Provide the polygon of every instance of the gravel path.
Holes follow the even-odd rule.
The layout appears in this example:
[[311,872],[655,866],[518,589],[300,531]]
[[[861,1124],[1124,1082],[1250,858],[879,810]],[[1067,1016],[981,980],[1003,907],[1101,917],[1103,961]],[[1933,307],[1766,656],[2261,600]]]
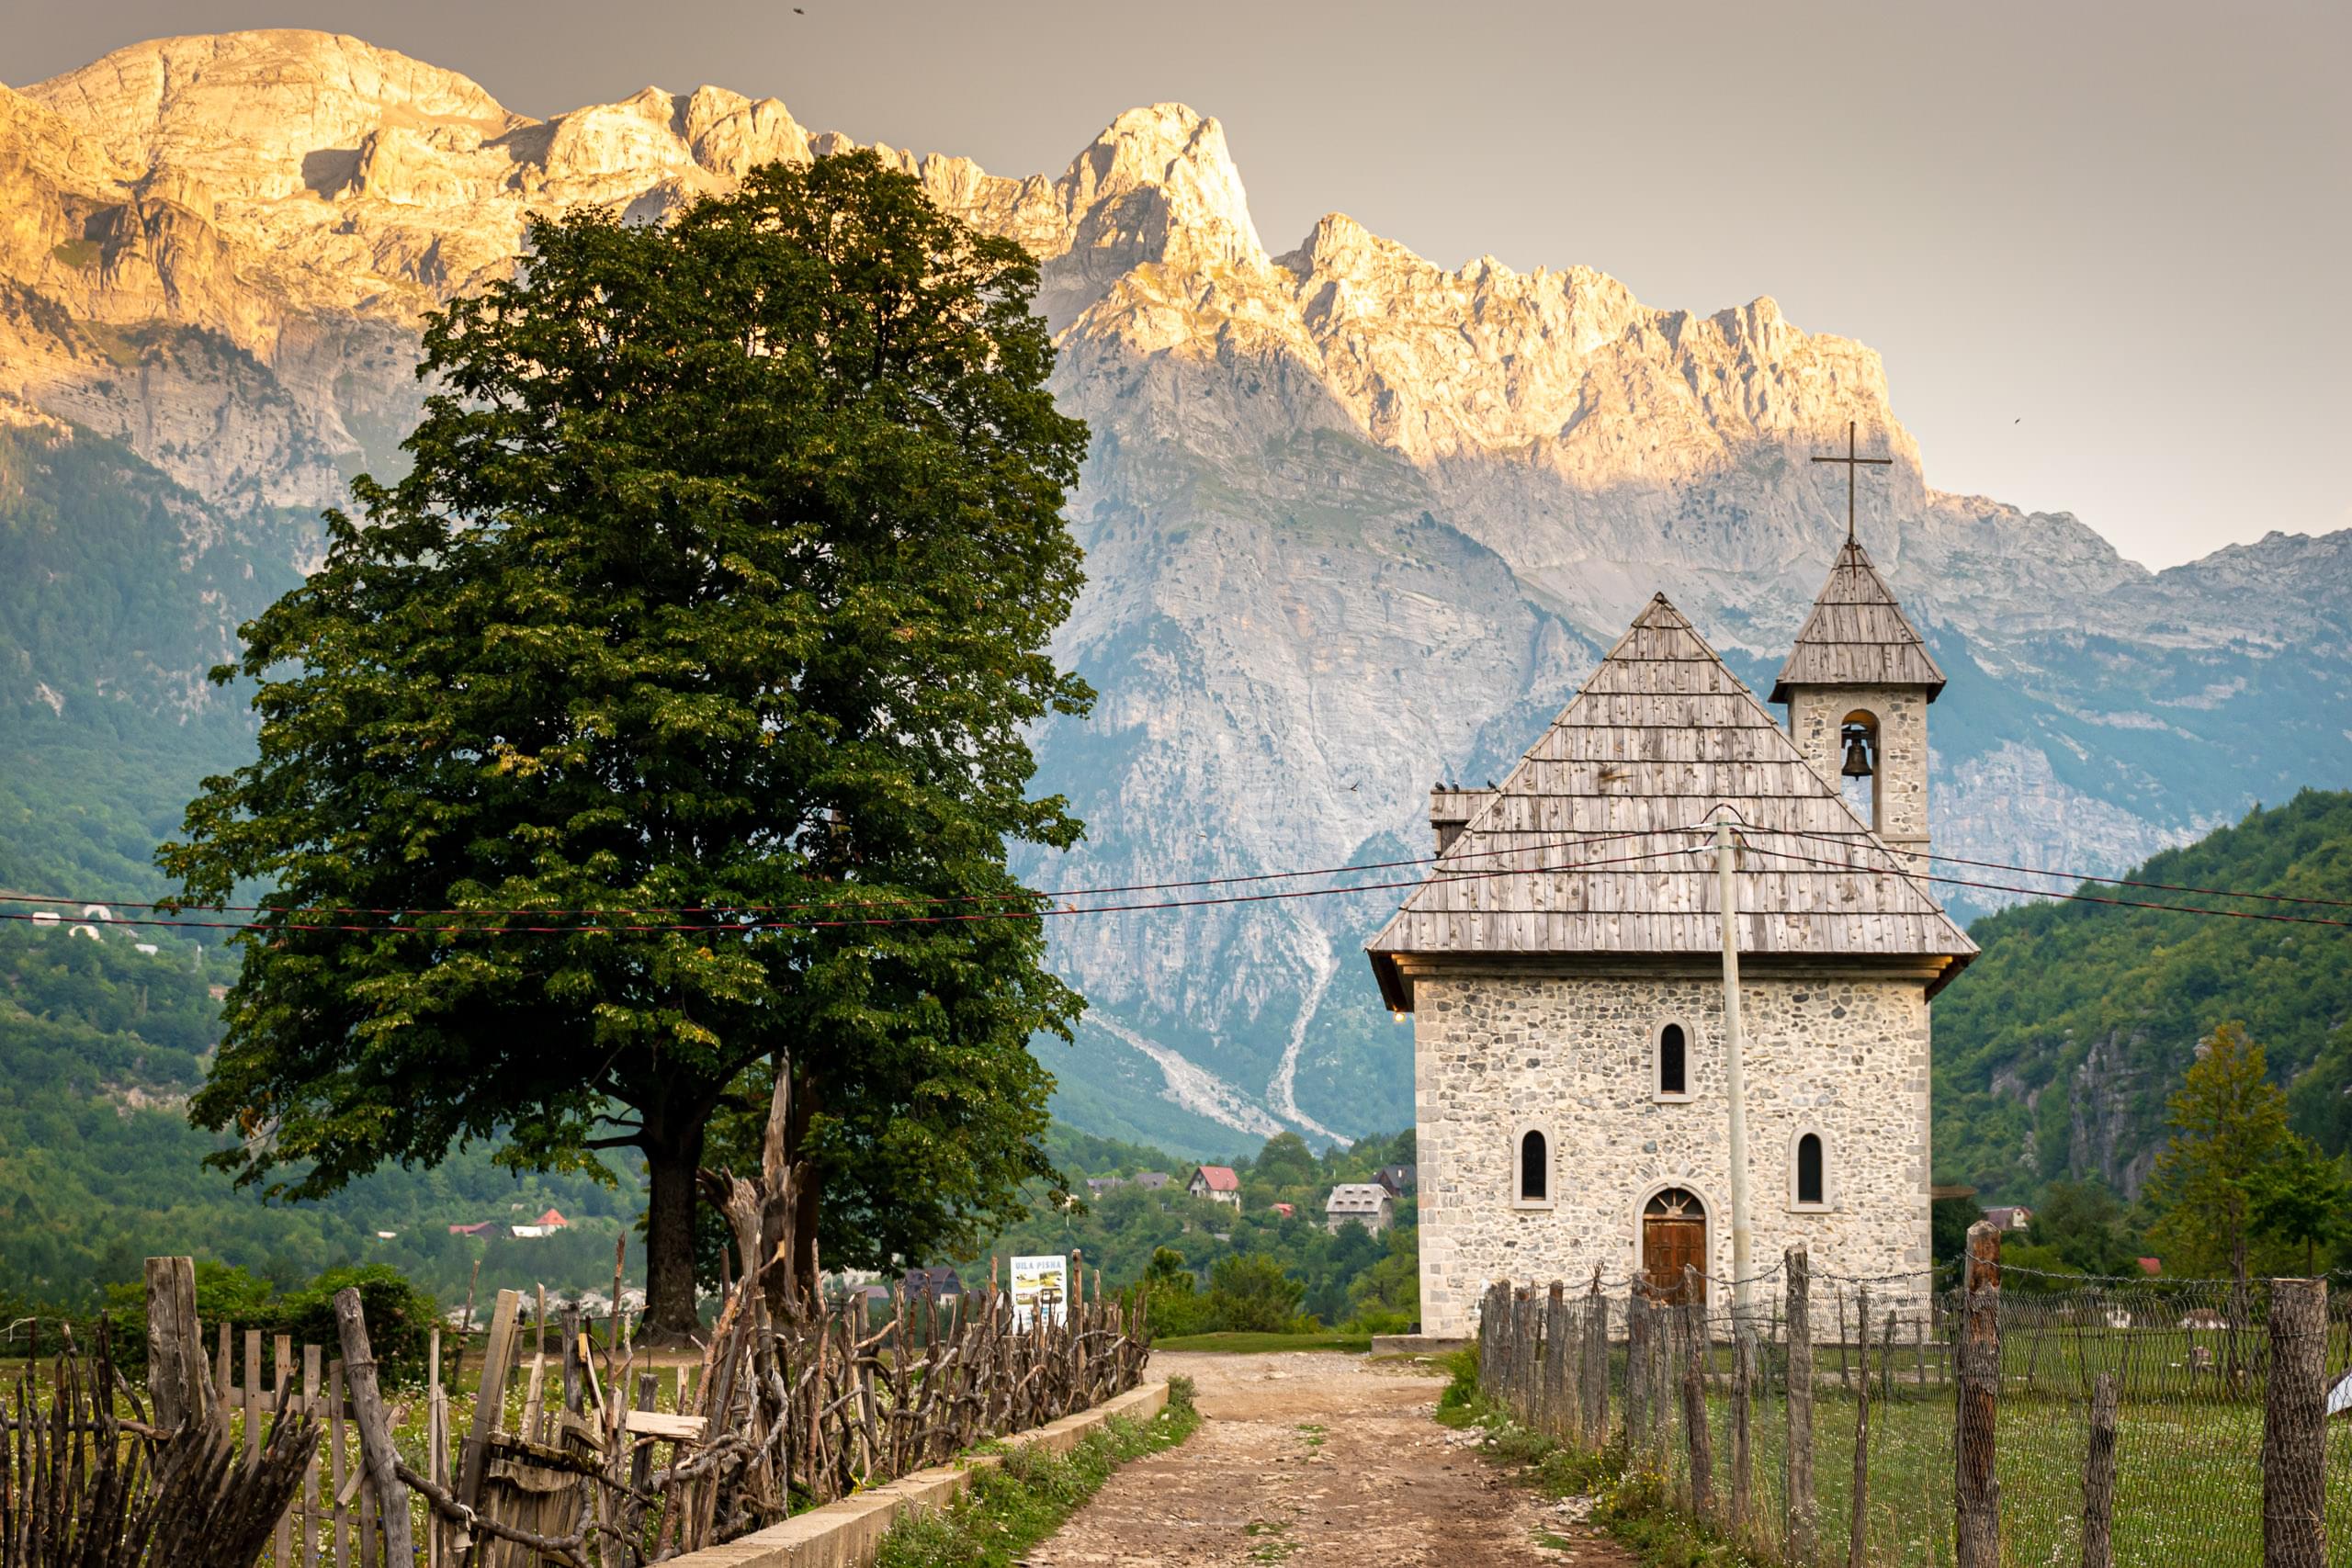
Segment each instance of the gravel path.
[[1367,1568],[1440,1563],[1453,1568],[1537,1562],[1592,1568],[1632,1568],[1633,1560],[1612,1542],[1575,1523],[1530,1489],[1512,1485],[1476,1453],[1473,1438],[1437,1425],[1430,1416],[1442,1382],[1423,1372],[1336,1353],[1252,1355],[1157,1353],[1152,1372],[1193,1378],[1205,1422],[1187,1444],[1124,1467],[1056,1536],[1028,1555],[1029,1568],[1075,1568],[1137,1564],[1231,1565],[1283,1562],[1294,1568]]

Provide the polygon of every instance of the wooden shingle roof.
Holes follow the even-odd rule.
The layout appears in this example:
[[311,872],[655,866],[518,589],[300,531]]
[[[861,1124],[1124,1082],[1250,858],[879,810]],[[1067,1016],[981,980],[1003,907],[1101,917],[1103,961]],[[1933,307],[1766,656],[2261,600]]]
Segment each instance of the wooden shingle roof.
[[1398,964],[1419,959],[1700,959],[1720,953],[1721,935],[1709,818],[1726,806],[1747,829],[1738,885],[1742,962],[1855,960],[1935,970],[1937,987],[1978,950],[1801,754],[1770,715],[1661,594],[1655,598],[1536,744],[1476,809],[1425,881],[1366,947],[1391,1008],[1410,1008],[1410,987]]
[[1849,537],[1841,549],[1776,682],[1771,701],[1785,704],[1791,685],[1889,685],[1926,687],[1926,699],[1932,702],[1946,682],[1943,674],[1859,542]]

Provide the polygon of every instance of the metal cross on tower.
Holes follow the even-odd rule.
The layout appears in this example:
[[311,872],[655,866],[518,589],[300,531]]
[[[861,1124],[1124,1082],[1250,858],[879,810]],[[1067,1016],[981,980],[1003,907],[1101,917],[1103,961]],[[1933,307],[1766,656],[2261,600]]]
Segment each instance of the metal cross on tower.
[[1856,455],[1856,422],[1849,421],[1849,453],[1843,456],[1815,456],[1810,459],[1816,463],[1833,463],[1846,465],[1849,469],[1849,525],[1848,541],[1849,545],[1855,542],[1855,479],[1860,466],[1889,466],[1893,460],[1888,457],[1861,458]]

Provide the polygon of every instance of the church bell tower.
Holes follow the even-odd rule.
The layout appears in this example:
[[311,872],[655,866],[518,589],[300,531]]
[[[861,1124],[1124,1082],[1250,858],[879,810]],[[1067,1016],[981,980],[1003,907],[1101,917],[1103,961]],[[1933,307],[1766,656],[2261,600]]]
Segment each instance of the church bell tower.
[[1849,478],[1849,534],[1776,681],[1770,700],[1787,705],[1790,735],[1812,766],[1915,872],[1925,872],[1929,841],[1928,710],[1946,679],[1855,536],[1853,522],[1853,478],[1859,467],[1889,461],[1856,457],[1850,423],[1849,455],[1814,459],[1848,465]]

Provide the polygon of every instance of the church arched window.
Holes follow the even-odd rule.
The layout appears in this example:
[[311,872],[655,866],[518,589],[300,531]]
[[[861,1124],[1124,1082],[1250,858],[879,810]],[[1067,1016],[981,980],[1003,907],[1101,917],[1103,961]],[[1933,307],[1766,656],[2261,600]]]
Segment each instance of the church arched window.
[[1790,1166],[1792,1207],[1799,1209],[1825,1209],[1829,1208],[1826,1144],[1825,1136],[1817,1131],[1808,1129],[1800,1132],[1792,1141]]
[[1558,1201],[1553,1179],[1553,1159],[1559,1155],[1559,1140],[1553,1138],[1553,1128],[1544,1122],[1521,1122],[1511,1128],[1505,1179],[1511,1183],[1502,1190],[1513,1208],[1548,1208]]
[[1521,1136],[1519,1164],[1519,1195],[1521,1201],[1542,1202],[1547,1200],[1549,1167],[1547,1139],[1540,1129],[1528,1129]]
[[1680,1020],[1672,1019],[1653,1022],[1651,1032],[1651,1089],[1654,1100],[1681,1102],[1692,1099],[1695,1035],[1690,1026]]

